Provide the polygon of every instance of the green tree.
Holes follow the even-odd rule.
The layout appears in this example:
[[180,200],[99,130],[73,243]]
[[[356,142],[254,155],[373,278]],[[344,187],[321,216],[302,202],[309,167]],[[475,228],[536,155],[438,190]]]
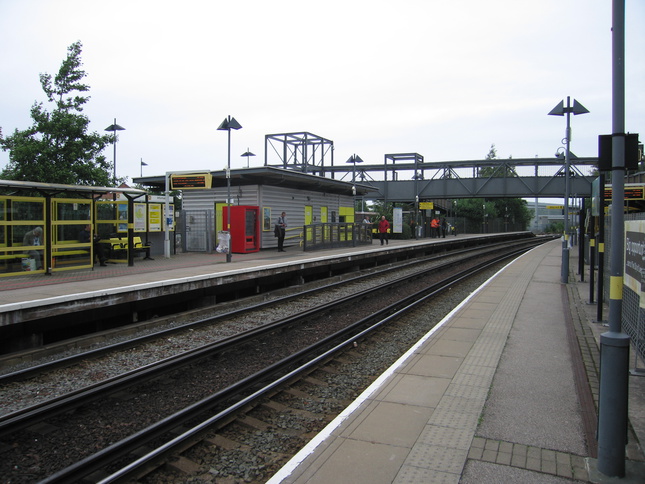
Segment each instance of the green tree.
[[[501,161],[492,166],[487,166],[478,168],[478,177],[485,177],[489,178],[494,177],[516,177],[515,169],[515,165],[505,161]],[[484,159],[489,161],[498,160],[495,144],[491,144],[489,152]],[[511,160],[512,156],[508,158]]]
[[494,201],[494,208],[496,217],[504,220],[514,226],[521,226],[523,230],[526,230],[533,217],[533,211],[528,206],[527,201],[520,198],[508,198],[506,199],[499,199]]
[[51,112],[46,110],[42,103],[35,102],[31,109],[33,125],[25,130],[16,130],[12,135],[4,137],[0,134],[0,147],[5,151],[9,151],[9,162],[0,175],[4,179],[53,183],[98,186],[109,186],[116,183],[110,173],[112,165],[101,154],[107,145],[114,141],[114,135],[100,135],[96,132],[88,133],[89,118],[81,112],[91,97],[82,94],[88,92],[90,87],[82,82],[86,75],[81,60],[82,45],[80,40],[68,47],[67,57],[62,63],[58,73],[54,78],[48,74],[40,74],[40,82],[49,102],[55,105]]
[[[488,216],[502,219],[513,225],[520,226],[525,230],[528,226],[533,216],[533,212],[529,209],[526,201],[520,198],[506,198],[508,199],[484,200],[477,198],[466,216],[475,220],[478,212],[480,219],[483,217],[483,211],[476,208],[486,206],[486,212]],[[479,168],[478,177],[498,178],[505,177],[516,177],[515,165],[505,162],[500,162],[499,165]],[[498,160],[495,144],[491,144],[489,152],[486,156],[485,160]]]

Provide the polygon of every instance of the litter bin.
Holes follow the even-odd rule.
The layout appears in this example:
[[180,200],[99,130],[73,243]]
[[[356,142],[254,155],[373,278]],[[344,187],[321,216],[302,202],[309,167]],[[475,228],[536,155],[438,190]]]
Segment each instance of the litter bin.
[[216,249],[217,253],[229,253],[230,247],[230,233],[227,231],[218,231],[218,245]]
[[21,263],[22,271],[35,271],[37,270],[36,266],[36,262],[34,258],[22,258]]

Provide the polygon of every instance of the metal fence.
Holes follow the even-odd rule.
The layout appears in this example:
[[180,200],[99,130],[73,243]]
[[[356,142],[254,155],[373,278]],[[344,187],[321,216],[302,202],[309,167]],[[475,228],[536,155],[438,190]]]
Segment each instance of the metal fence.
[[354,247],[360,245],[367,245],[372,244],[372,224],[352,223],[320,223],[303,226],[303,247],[304,251],[308,251],[331,248],[344,247]]
[[214,214],[212,210],[182,210],[177,220],[177,224],[176,229],[178,237],[178,246],[185,252],[211,252],[213,249],[213,235],[214,231],[213,226]]

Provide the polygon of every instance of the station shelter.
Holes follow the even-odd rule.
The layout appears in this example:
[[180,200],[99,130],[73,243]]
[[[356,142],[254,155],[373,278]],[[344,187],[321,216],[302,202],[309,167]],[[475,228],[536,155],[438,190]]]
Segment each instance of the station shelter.
[[[24,274],[28,272],[45,274],[72,269],[93,268],[96,254],[94,239],[105,245],[108,257],[119,258],[112,261],[133,264],[136,243],[144,244],[142,236],[150,227],[147,191],[126,187],[95,187],[6,180],[0,180],[0,276]],[[89,239],[82,242],[80,235],[89,224]],[[145,248],[141,247],[142,252],[147,253]],[[141,233],[135,232],[135,226]],[[163,217],[159,214],[160,223]]]
[[[353,224],[361,221],[355,220],[354,207],[355,197],[364,195],[370,191],[370,187],[285,168],[266,166],[230,169],[230,179],[226,175],[226,170],[208,172],[198,176],[207,175],[208,186],[192,187],[187,184],[181,189],[182,211],[186,218],[185,243],[189,247],[217,247],[222,233],[230,233],[231,252],[241,253],[263,249],[277,248],[277,239],[274,232],[278,217],[285,211],[288,224],[286,231],[285,246],[301,246],[307,238],[313,238],[315,227],[319,226],[331,233],[338,224]],[[173,177],[172,172],[163,176],[134,178],[135,182],[154,191],[161,191],[166,184],[166,177]],[[227,213],[231,206],[231,223],[229,227]],[[187,172],[181,172],[185,182]]]

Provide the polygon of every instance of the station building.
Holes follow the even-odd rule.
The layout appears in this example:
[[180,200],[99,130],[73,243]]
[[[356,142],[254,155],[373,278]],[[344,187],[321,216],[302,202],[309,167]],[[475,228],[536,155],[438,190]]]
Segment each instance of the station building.
[[[319,224],[335,225],[362,222],[355,219],[354,202],[356,197],[364,196],[372,189],[368,186],[329,178],[299,171],[271,166],[231,169],[229,179],[224,170],[198,174],[209,179],[207,186],[198,188],[185,186],[181,190],[181,211],[177,221],[176,233],[184,234],[185,240],[174,240],[175,248],[191,251],[210,251],[215,249],[220,242],[220,233],[228,228],[227,218],[230,203],[231,215],[231,247],[233,254],[277,247],[277,240],[274,234],[274,227],[281,213],[285,211],[288,223],[285,246],[300,246],[306,237],[302,227]],[[135,178],[134,182],[157,192],[165,191],[168,178],[170,189],[178,189],[172,184],[173,172],[160,176]],[[177,176],[185,178],[191,176],[185,172],[176,172]],[[154,238],[153,245],[158,245]]]

